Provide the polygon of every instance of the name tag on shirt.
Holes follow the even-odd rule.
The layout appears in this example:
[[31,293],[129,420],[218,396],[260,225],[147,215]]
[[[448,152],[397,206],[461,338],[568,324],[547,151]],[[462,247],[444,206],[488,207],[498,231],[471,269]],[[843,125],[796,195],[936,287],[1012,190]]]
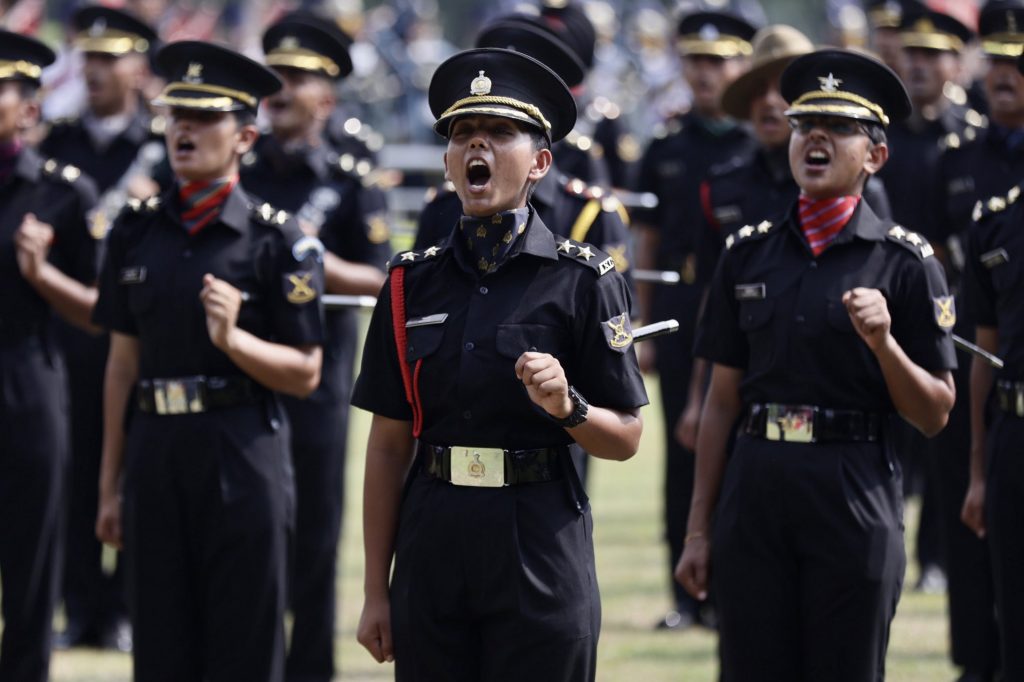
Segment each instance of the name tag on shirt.
[[147,270],[145,266],[141,266],[137,267],[132,267],[122,268],[119,273],[118,279],[118,283],[123,284],[138,284],[143,282],[146,280]]
[[746,284],[739,284],[735,286],[735,296],[736,300],[740,301],[763,300],[766,296],[766,283],[748,283]]
[[406,328],[410,328],[433,325],[441,324],[446,321],[448,314],[446,313],[440,313],[407,320],[405,324]]
[[1003,248],[998,248],[980,255],[980,261],[986,268],[991,269],[997,266],[1005,263],[1009,261],[1009,257],[1007,251]]

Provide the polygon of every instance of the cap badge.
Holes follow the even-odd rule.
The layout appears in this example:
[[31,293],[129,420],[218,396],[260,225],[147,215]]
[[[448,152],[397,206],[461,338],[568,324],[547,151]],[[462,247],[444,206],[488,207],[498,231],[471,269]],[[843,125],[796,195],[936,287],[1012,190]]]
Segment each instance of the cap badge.
[[185,82],[195,84],[202,83],[202,75],[203,67],[202,63],[192,62],[188,65],[186,73],[182,80]]
[[491,92],[492,82],[489,78],[484,75],[486,71],[480,70],[478,76],[472,80],[470,88],[471,94],[475,96],[486,95]]
[[829,73],[827,77],[817,77],[821,85],[821,90],[825,92],[836,92],[843,81],[834,77],[833,73]]
[[921,18],[914,26],[914,30],[918,32],[927,34],[935,32],[935,26],[929,18]]
[[699,36],[702,41],[714,41],[720,39],[720,33],[717,27],[712,24],[706,24],[699,30]]
[[107,29],[107,23],[106,19],[102,17],[97,17],[89,28],[89,35],[93,37],[98,37],[103,35]]
[[294,50],[299,48],[299,43],[298,39],[294,36],[287,36],[283,37],[279,44],[279,49],[290,50]]

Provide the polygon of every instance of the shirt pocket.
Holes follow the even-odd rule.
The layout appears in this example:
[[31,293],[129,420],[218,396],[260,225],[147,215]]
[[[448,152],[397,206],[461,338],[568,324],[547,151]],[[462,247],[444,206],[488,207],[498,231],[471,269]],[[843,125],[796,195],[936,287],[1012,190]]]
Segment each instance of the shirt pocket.
[[771,322],[775,314],[775,302],[772,298],[740,302],[738,325],[740,330],[745,333],[748,342],[750,369],[754,370],[766,366],[773,356],[774,348],[774,341]]
[[566,337],[560,328],[551,325],[535,324],[503,324],[497,326],[496,343],[496,349],[499,354],[508,358],[517,359],[522,353],[530,351],[550,354],[561,359],[566,355],[567,348]]
[[445,326],[443,322],[427,325],[410,327],[406,327],[406,359],[411,364],[435,354],[441,346],[444,336]]

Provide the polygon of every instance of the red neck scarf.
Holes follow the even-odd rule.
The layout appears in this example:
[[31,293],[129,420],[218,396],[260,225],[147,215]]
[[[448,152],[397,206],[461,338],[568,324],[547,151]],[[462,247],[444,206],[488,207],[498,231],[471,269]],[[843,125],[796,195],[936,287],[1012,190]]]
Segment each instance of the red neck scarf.
[[815,257],[821,254],[839,234],[850,220],[860,200],[861,196],[844,196],[815,201],[802,193],[799,198],[799,217],[802,230]]
[[195,235],[218,216],[224,202],[238,182],[238,175],[230,177],[207,181],[187,182],[182,184],[179,190],[179,197],[181,204],[181,217],[183,225],[190,235]]

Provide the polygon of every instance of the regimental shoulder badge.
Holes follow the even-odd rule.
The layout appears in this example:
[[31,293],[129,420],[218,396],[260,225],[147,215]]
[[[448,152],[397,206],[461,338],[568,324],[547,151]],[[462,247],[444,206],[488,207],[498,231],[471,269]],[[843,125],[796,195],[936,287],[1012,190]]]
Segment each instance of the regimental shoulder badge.
[[633,337],[629,315],[626,311],[602,323],[602,330],[609,348],[620,353],[625,353],[632,343]]
[[623,273],[629,269],[630,263],[627,255],[628,251],[628,245],[624,243],[622,244],[606,244],[602,247],[604,251],[608,253],[614,264],[616,271]]
[[956,320],[955,304],[953,296],[933,297],[935,319],[939,327],[943,329],[951,329],[955,326]]
[[887,231],[886,236],[889,241],[897,243],[913,252],[923,259],[932,256],[934,252],[933,249],[926,239],[917,233],[909,231],[899,225],[895,225]]
[[765,220],[755,225],[747,225],[741,228],[734,233],[727,236],[725,242],[726,249],[731,249],[738,244],[746,242],[755,241],[764,237],[772,232],[773,224],[769,221]]
[[314,272],[295,272],[293,273],[287,273],[283,275],[286,299],[289,303],[300,305],[311,302],[317,298],[317,292],[313,282]]
[[1004,196],[995,196],[983,201],[979,200],[973,209],[972,218],[973,222],[981,222],[985,219],[993,215],[1001,212],[1014,203],[1021,197],[1021,185],[1016,185]]

